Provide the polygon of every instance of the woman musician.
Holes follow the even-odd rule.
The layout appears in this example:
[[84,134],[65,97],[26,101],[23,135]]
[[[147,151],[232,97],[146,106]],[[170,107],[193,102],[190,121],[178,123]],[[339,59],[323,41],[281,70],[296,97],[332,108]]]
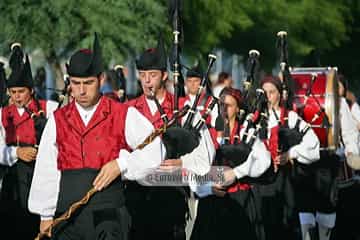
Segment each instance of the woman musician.
[[[257,231],[255,221],[255,204],[254,197],[251,191],[252,186],[241,181],[243,177],[256,177],[261,175],[270,165],[270,153],[266,149],[265,145],[257,138],[254,142],[252,149],[246,160],[237,166],[230,164],[232,167],[225,166],[224,179],[226,184],[216,184],[211,181],[197,187],[196,194],[200,199],[198,209],[198,213],[191,239],[218,239],[221,237],[230,238],[241,234],[246,239],[257,239]],[[222,149],[227,145],[240,145],[240,137],[243,137],[245,129],[239,119],[239,114],[243,99],[240,90],[232,88],[224,88],[221,94],[221,104],[220,108],[225,116],[225,121],[226,128],[230,131],[224,130],[224,136],[219,140],[220,146],[216,155],[219,155]],[[249,131],[249,136],[245,137],[246,141],[250,141],[253,131]],[[226,162],[221,159],[216,162],[222,165]]]
[[[267,138],[264,142],[271,154],[273,169],[276,173],[276,177],[272,183],[265,185],[257,185],[262,199],[262,210],[263,220],[265,225],[266,239],[293,239],[291,221],[297,218],[293,211],[294,207],[294,194],[289,177],[289,166],[291,169],[291,163],[307,165],[319,159],[319,141],[313,130],[308,125],[308,124],[299,117],[296,112],[287,110],[284,105],[282,99],[282,85],[280,79],[276,77],[269,76],[264,78],[261,83],[262,88],[267,95],[269,118],[267,122]],[[293,139],[298,140],[289,144]]]

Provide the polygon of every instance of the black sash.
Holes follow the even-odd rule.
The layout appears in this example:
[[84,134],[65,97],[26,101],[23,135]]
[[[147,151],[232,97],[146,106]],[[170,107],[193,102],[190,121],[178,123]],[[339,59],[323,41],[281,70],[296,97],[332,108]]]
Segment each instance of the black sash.
[[[84,197],[85,195],[93,186],[92,184],[97,175],[99,171],[94,169],[78,169],[74,170],[66,170],[61,172],[61,176],[59,192],[59,196],[57,206],[56,215],[62,214],[64,212],[69,208],[71,204],[78,201]],[[100,209],[105,207],[114,208],[119,208],[123,206],[125,201],[123,192],[124,188],[123,184],[120,178],[116,178],[108,187],[97,193],[93,196],[85,207],[88,209]]]

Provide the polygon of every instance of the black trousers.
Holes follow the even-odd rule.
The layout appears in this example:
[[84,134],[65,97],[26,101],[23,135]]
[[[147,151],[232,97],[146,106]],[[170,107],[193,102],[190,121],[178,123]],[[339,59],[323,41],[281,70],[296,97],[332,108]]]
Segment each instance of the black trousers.
[[128,235],[130,223],[130,218],[127,210],[125,206],[124,206],[120,208],[109,207],[109,208],[104,207],[91,209],[90,208],[81,210],[75,217],[63,224],[56,228],[53,234],[55,236],[51,239],[58,240],[80,240],[78,239],[87,240],[128,240]]
[[[127,240],[129,232],[131,221],[127,208],[124,204],[123,185],[119,178],[112,183],[112,184],[102,191],[95,194],[86,205],[77,210],[70,219],[57,226],[54,230],[52,239],[61,240],[111,240]],[[91,169],[82,169],[80,170],[73,170],[63,171],[61,174],[60,188],[56,216],[58,216],[65,212],[71,204],[81,199],[92,186],[93,181],[99,172]]]
[[339,167],[339,157],[333,153],[322,151],[320,154],[320,160],[304,167],[303,172],[303,176],[298,176],[298,180],[292,182],[295,189],[296,205],[299,212],[313,212],[318,211],[324,213],[331,213],[336,211],[336,207],[338,196],[338,191],[336,179]]
[[133,240],[155,239],[174,240],[186,240],[185,230],[187,207],[187,200],[185,194],[174,187],[145,187],[133,182],[127,184],[126,191],[125,190],[126,205],[130,213],[132,221],[132,225],[130,233],[130,239]]
[[280,167],[273,180],[273,182],[265,184],[254,184],[254,190],[260,197],[260,202],[261,216],[265,231],[265,240],[282,239],[296,239],[298,223],[298,217],[295,210],[294,190],[290,178],[291,174],[289,165],[285,165]]
[[16,236],[20,239],[34,239],[39,231],[40,217],[29,212],[27,202],[29,194],[33,173],[34,163],[27,163],[20,160],[13,166],[7,168],[4,176],[1,195],[0,206],[0,214],[1,218],[0,223],[1,228],[4,235],[10,236],[16,233]]
[[356,183],[349,187],[341,189],[339,193],[339,198],[336,210],[337,214],[335,226],[334,230],[332,234],[333,239],[337,239],[342,240],[340,239],[353,240],[360,240],[360,230],[358,226],[360,215],[360,183]]
[[212,240],[219,239],[243,239],[252,240],[259,239],[256,232],[256,227],[257,223],[254,217],[254,199],[251,191],[248,190],[244,191],[239,191],[225,195],[223,198],[215,196],[210,196],[200,199],[199,201],[197,217],[195,221],[193,231],[191,236],[191,240],[195,240],[208,239]]

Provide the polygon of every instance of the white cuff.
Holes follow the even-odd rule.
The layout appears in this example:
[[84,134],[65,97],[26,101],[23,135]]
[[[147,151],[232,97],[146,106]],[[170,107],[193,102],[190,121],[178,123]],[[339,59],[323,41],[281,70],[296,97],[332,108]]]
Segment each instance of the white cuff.
[[4,150],[5,154],[3,160],[4,161],[0,161],[7,166],[13,166],[18,160],[17,153],[16,155],[17,149],[19,147],[11,146],[6,146]]
[[121,149],[123,150],[120,150],[119,158],[117,159],[116,160],[118,164],[118,166],[122,175],[123,175],[127,172],[128,168],[128,165],[127,160],[130,154],[128,151]]
[[289,158],[292,159],[297,159],[299,156],[296,150],[296,146],[294,146],[290,148],[288,152],[289,154]]
[[244,170],[242,166],[244,165],[239,165],[241,166],[238,166],[234,168],[233,169],[233,170],[235,174],[237,179],[243,178],[244,177],[248,175],[248,171]]
[[11,154],[10,155],[12,159],[17,159],[17,148],[19,147],[13,147],[15,146],[11,147]]
[[201,198],[203,198],[213,194],[212,189],[213,182],[209,182],[207,183],[196,187],[196,194]]
[[41,221],[52,220],[53,218],[53,216],[40,216]]

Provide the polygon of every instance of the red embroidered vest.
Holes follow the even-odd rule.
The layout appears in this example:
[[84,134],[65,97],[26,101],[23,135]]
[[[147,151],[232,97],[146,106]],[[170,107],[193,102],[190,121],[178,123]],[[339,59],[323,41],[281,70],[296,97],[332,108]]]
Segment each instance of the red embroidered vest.
[[280,125],[284,125],[287,120],[288,115],[288,111],[281,107],[280,110],[280,119],[277,121],[281,121],[276,126],[271,128],[270,131],[270,137],[264,141],[265,145],[270,153],[272,161],[274,162],[275,158],[278,156],[279,152],[279,145],[278,147],[279,137],[278,133],[279,131]]
[[[227,188],[227,192],[232,193],[239,191],[249,190],[251,187],[251,185],[245,183],[237,182],[236,183]],[[236,120],[234,127],[231,132],[230,135],[230,144],[234,144],[235,141],[235,137],[239,137],[240,129],[241,131],[242,126],[239,126],[238,122]],[[238,138],[237,142],[239,140]]]
[[[154,128],[158,128],[162,126],[164,124],[158,109],[153,116],[150,109],[147,103],[145,95],[141,95],[141,96],[135,99],[129,100],[126,104],[134,107],[151,122],[154,127]],[[173,105],[173,96],[170,92],[166,92],[165,97],[161,105],[164,111],[169,119],[172,117],[174,108]]]
[[114,101],[106,97],[101,97],[100,102],[97,108],[87,126],[85,126],[77,109],[74,101],[54,113],[57,137],[56,141],[58,148],[58,170],[80,169],[84,168],[99,169],[105,164],[110,161],[118,158],[120,149],[129,149],[125,139],[125,123],[128,106]]
[[[17,107],[13,104],[2,108],[2,123],[6,133],[6,145],[16,145],[20,143],[34,145],[36,144],[36,134],[33,120],[32,120],[30,115],[26,111],[20,116],[18,112]],[[35,100],[32,100],[27,107],[30,111],[36,113],[42,110],[46,115],[46,101],[42,100],[38,100],[40,106],[39,110]]]

